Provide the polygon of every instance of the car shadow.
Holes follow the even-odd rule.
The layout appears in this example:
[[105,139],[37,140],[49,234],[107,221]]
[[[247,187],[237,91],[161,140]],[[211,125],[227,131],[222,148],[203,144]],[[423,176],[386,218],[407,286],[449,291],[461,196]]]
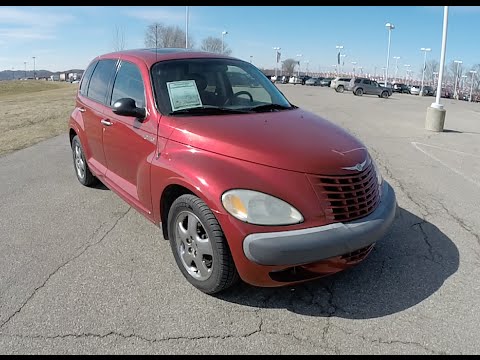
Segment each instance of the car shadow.
[[459,268],[459,252],[454,243],[434,225],[399,207],[390,234],[379,242],[366,260],[351,269],[328,277],[294,286],[275,288],[257,288],[244,283],[216,296],[226,301],[250,307],[286,309],[297,314],[326,317],[333,316],[351,319],[365,319],[381,317],[403,311],[417,305],[440,289],[444,282]]
[[448,133],[456,133],[465,134],[463,133],[468,134],[472,134],[476,135],[480,134],[479,132],[474,132],[462,131],[451,129],[444,129],[443,132]]

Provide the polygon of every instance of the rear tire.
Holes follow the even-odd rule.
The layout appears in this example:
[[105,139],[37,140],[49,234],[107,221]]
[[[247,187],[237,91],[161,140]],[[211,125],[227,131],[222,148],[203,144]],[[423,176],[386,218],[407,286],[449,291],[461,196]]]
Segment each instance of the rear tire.
[[381,97],[385,99],[389,97],[389,96],[387,91],[383,91],[381,94]]
[[355,95],[360,96],[364,95],[363,94],[363,89],[359,88],[360,89],[355,90]]
[[179,197],[173,202],[168,215],[168,233],[173,254],[177,265],[184,276],[191,284],[201,291],[208,294],[214,294],[225,290],[239,281],[239,277],[229,248],[221,227],[210,208],[200,199],[193,195],[187,194]]
[[344,87],[343,85],[339,85],[336,89],[337,92],[342,93],[344,92]]
[[85,156],[84,151],[79,138],[76,134],[72,140],[71,146],[73,158],[73,162],[76,176],[78,180],[81,184],[85,186],[90,187],[96,184],[98,180],[91,172],[88,166]]

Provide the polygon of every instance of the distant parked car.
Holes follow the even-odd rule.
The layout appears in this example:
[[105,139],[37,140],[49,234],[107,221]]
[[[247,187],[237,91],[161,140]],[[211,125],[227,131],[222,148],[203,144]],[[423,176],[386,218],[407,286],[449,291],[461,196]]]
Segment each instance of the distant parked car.
[[310,86],[321,86],[321,80],[323,80],[323,78],[321,76],[320,78],[314,77],[315,78],[311,78],[307,80],[306,79],[305,85]]
[[331,81],[334,79],[330,77],[328,77],[323,79],[320,82],[320,86],[328,86],[328,88],[331,84]]
[[408,86],[405,84],[400,83],[397,83],[393,84],[393,89],[392,87],[393,92],[404,93],[410,93]]
[[336,77],[335,79],[331,81],[330,87],[334,89],[338,92],[342,93],[345,91],[343,90],[348,90],[348,85],[352,78],[348,77]]
[[363,94],[372,95],[376,95],[383,98],[387,98],[393,94],[392,88],[381,86],[375,81],[365,78],[356,78],[353,82],[353,87],[351,84],[350,87],[354,95],[358,96],[362,96]]
[[302,78],[298,76],[294,76],[290,77],[290,78],[288,82],[290,84],[294,84],[294,85],[298,84],[302,84]]
[[432,86],[424,86],[423,89],[423,96],[434,96],[436,95],[436,91],[434,90]]
[[420,93],[420,86],[418,85],[412,85],[410,88],[410,94],[415,95],[419,95]]
[[393,91],[393,85],[392,83],[383,81],[379,81],[378,83],[379,85],[384,87],[391,88]]

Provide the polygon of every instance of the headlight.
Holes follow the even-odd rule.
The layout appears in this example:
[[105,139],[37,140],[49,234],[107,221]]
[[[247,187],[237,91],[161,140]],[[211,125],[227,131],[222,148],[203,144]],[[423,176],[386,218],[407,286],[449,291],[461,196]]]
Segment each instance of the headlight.
[[223,194],[221,199],[224,207],[231,215],[240,220],[249,223],[260,225],[288,225],[303,222],[303,217],[299,211],[284,201],[272,196],[260,192],[240,189],[227,191]]
[[376,174],[377,180],[379,187],[381,187],[383,180],[383,178],[379,169],[374,159],[372,157],[371,160],[374,168],[374,170]]

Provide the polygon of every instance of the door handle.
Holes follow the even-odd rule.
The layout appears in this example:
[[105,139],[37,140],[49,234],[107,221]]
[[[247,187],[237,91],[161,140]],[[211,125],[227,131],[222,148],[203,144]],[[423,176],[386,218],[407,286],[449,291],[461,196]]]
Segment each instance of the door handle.
[[114,124],[113,123],[106,119],[102,119],[101,122],[102,124],[106,126],[110,126]]
[[77,109],[79,110],[79,111],[83,113],[84,112],[87,110],[83,107],[81,107]]

